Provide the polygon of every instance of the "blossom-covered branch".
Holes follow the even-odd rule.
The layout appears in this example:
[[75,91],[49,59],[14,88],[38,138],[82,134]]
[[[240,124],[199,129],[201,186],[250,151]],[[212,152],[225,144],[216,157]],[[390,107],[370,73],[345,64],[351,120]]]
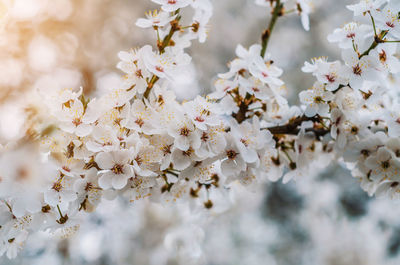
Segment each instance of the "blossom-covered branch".
[[[121,85],[94,98],[83,97],[82,89],[39,90],[44,106],[38,106],[27,131],[36,140],[29,144],[11,145],[3,149],[0,156],[0,253],[14,259],[29,234],[41,230],[47,230],[69,236],[78,230],[81,213],[95,211],[101,200],[121,197],[131,202],[144,199],[162,204],[186,201],[194,212],[206,212],[227,201],[231,186],[236,182],[251,189],[268,181],[301,179],[324,168],[334,160],[344,161],[354,176],[360,179],[362,187],[371,194],[388,194],[393,197],[400,195],[400,118],[397,83],[400,66],[397,51],[397,43],[400,39],[400,6],[394,1],[378,1],[364,0],[347,8],[354,12],[355,20],[336,30],[327,39],[342,48],[342,61],[329,62],[326,58],[313,59],[311,63],[306,62],[302,70],[313,75],[317,80],[310,89],[299,93],[301,106],[290,106],[283,88],[282,71],[266,52],[268,42],[278,17],[291,14],[287,10],[295,10],[300,16],[305,30],[309,28],[308,14],[313,10],[310,1],[256,0],[256,4],[272,9],[271,21],[262,38],[262,43],[253,45],[247,49],[239,44],[236,49],[237,58],[230,62],[228,73],[218,74],[214,92],[205,97],[199,96],[189,101],[179,102],[173,90],[177,78],[192,61],[186,50],[194,40],[205,42],[208,31],[207,25],[212,13],[212,6],[209,0],[151,0],[162,7],[157,10],[136,21],[137,26],[154,31],[156,38],[154,47],[148,45],[118,54],[121,60],[117,67],[124,72]],[[184,25],[190,18],[180,19],[186,8],[192,8],[194,13],[190,23]],[[367,17],[371,24],[363,24]]]

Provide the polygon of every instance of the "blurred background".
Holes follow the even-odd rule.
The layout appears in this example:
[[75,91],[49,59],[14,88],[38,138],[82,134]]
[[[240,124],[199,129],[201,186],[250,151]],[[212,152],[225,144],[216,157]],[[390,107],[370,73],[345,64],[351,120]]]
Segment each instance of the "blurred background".
[[[30,238],[24,250],[15,261],[0,258],[0,264],[105,264],[167,264],[199,264],[222,265],[235,264],[256,265],[261,264],[282,265],[365,265],[400,264],[400,204],[387,200],[370,198],[360,189],[358,184],[340,164],[330,166],[325,172],[288,184],[272,183],[253,192],[246,191],[239,187],[232,187],[231,204],[211,212],[211,217],[198,218],[183,205],[157,205],[145,201],[132,204],[122,200],[102,202],[97,212],[87,216],[77,234],[70,238],[41,232]],[[157,7],[148,0],[0,0],[0,143],[4,144],[20,136],[24,121],[22,114],[27,101],[36,89],[44,87],[83,87],[86,94],[95,95],[112,88],[118,84],[120,74],[115,68],[119,51],[155,42],[153,32],[135,27],[135,21],[146,11]],[[174,87],[181,100],[210,92],[217,74],[227,71],[227,63],[235,57],[234,51],[237,44],[248,46],[259,41],[261,33],[268,23],[269,11],[254,5],[254,0],[213,0],[214,15],[210,23],[209,39],[205,45],[195,43],[189,52],[194,59],[189,74]],[[325,39],[335,28],[351,21],[352,14],[344,7],[353,0],[315,0],[315,12],[311,16],[311,31],[304,31],[296,14],[280,19],[273,34],[268,52],[277,65],[284,69],[283,79],[292,103],[297,103],[297,93],[313,84],[313,78],[302,73],[300,69],[304,62],[312,57],[327,56],[332,60],[339,59],[338,48]]]

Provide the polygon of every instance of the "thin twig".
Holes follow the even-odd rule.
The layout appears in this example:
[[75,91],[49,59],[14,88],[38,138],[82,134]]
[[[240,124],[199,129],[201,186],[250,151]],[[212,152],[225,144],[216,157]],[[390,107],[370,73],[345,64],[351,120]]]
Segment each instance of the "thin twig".
[[266,52],[269,40],[275,25],[278,18],[278,17],[282,15],[282,11],[284,6],[280,1],[281,0],[276,0],[276,1],[272,14],[272,16],[267,29],[266,29],[262,35],[262,45],[261,56],[264,57]]

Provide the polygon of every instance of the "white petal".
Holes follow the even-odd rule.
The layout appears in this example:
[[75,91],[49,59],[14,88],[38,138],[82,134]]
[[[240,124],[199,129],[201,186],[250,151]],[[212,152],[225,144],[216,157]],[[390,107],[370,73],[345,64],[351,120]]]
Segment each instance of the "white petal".
[[101,152],[103,153],[99,153],[95,158],[95,161],[100,168],[103,169],[111,169],[114,165],[113,159],[112,155],[108,152]]
[[112,179],[114,175],[110,172],[106,172],[100,177],[98,183],[99,181],[99,186],[103,189],[108,189],[112,187]]
[[112,184],[113,188],[117,189],[121,189],[125,187],[127,183],[128,178],[123,174],[118,174],[120,175],[115,175],[112,179]]

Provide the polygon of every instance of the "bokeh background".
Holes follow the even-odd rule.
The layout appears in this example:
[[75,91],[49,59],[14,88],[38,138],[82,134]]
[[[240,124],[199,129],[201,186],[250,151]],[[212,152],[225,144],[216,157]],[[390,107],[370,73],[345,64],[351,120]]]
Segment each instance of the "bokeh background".
[[[87,217],[76,235],[67,239],[47,233],[40,233],[29,239],[24,250],[16,260],[10,261],[0,257],[0,264],[105,264],[158,264],[199,264],[222,265],[235,264],[256,265],[261,264],[282,265],[365,265],[400,264],[400,204],[386,199],[369,198],[345,169],[339,163],[330,166],[326,171],[288,184],[271,183],[252,192],[236,187],[232,187],[231,204],[219,206],[209,217],[198,217],[183,205],[170,205],[162,206],[146,202],[131,204],[122,200],[102,203],[96,212]],[[135,21],[148,10],[157,7],[148,0],[0,0],[0,143],[4,144],[19,137],[24,123],[23,113],[28,101],[38,87],[83,87],[86,94],[95,95],[118,85],[120,73],[115,68],[119,51],[155,42],[153,32],[135,27]],[[240,43],[246,46],[259,42],[260,36],[268,21],[269,11],[254,5],[254,0],[213,0],[214,15],[210,23],[209,39],[205,45],[195,43],[189,51],[194,60],[189,73],[174,88],[181,99],[189,98],[212,91],[216,75],[227,70],[226,64],[233,58],[236,45]],[[312,85],[314,79],[300,71],[303,62],[313,57],[327,56],[332,60],[340,59],[339,49],[325,40],[328,33],[352,20],[351,13],[344,7],[354,0],[315,0],[315,10],[311,17],[311,29],[308,33],[302,29],[299,17],[295,14],[280,19],[273,34],[268,52],[277,65],[284,69],[283,79],[286,83],[288,96],[293,104],[297,103],[298,92]]]

